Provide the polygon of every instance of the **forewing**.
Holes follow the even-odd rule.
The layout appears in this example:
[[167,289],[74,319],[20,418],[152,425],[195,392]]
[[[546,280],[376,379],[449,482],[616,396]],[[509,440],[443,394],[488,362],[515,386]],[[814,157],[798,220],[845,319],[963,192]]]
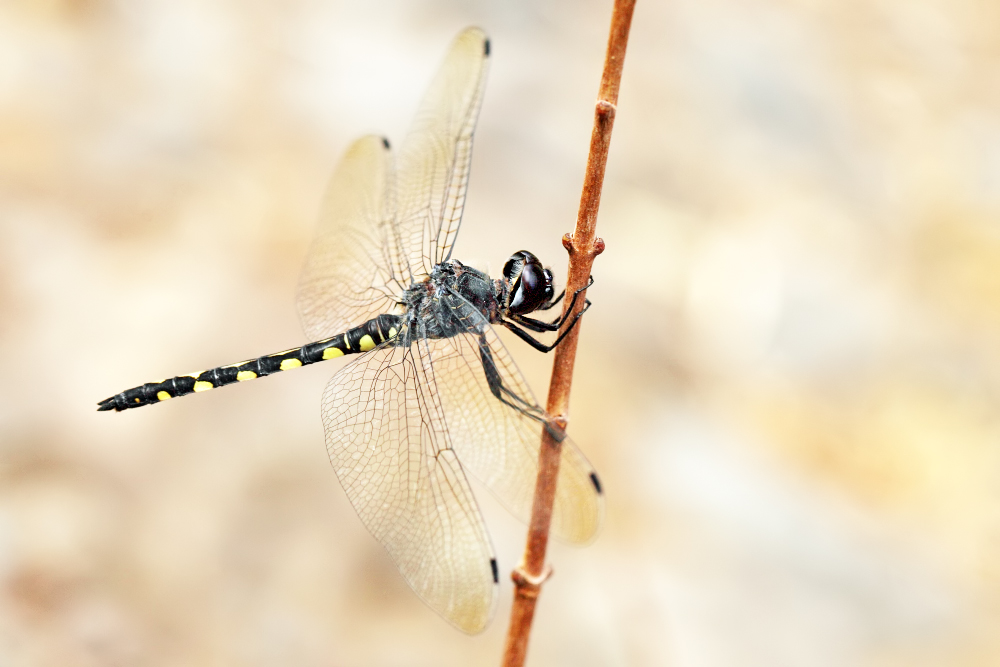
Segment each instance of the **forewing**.
[[441,67],[423,98],[414,122],[399,154],[398,173],[398,227],[400,242],[413,278],[429,275],[434,265],[448,258],[461,222],[471,161],[473,135],[485,84],[489,47],[487,35],[479,28],[468,28],[455,39]]
[[[448,300],[453,312],[468,332],[452,338],[429,341],[437,382],[454,448],[466,470],[485,484],[514,515],[528,523],[536,479],[542,422],[528,415],[544,416],[544,410],[539,406],[526,382],[494,330],[474,307],[458,295],[451,295]],[[595,537],[603,517],[603,499],[596,471],[568,436],[563,444],[551,532],[559,538],[570,543],[586,544]],[[505,386],[524,403],[507,396],[518,408],[504,404],[491,391],[486,376],[481,345],[488,349],[487,361]]]
[[382,345],[341,370],[329,383],[323,397],[322,409],[329,455],[341,483],[364,524],[389,553],[410,586],[431,607],[464,632],[479,633],[492,617],[497,587],[494,575],[494,554],[482,518],[462,468],[450,445],[427,356],[418,341],[411,349]]
[[409,284],[408,279],[404,286],[391,256],[400,254],[393,232],[394,210],[391,152],[383,137],[365,136],[351,145],[335,170],[322,205],[316,234],[299,281],[297,304],[304,329],[310,340],[319,340],[342,332],[392,308],[396,298]]

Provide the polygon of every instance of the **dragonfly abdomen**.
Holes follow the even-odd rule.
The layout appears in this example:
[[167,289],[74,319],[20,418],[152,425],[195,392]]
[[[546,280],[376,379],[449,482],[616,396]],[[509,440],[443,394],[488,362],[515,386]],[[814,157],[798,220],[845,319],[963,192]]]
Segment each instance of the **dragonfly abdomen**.
[[145,384],[122,392],[98,403],[98,411],[120,411],[161,402],[180,396],[204,391],[343,356],[365,352],[388,340],[395,338],[400,329],[401,316],[383,314],[341,334],[296,348],[237,363]]

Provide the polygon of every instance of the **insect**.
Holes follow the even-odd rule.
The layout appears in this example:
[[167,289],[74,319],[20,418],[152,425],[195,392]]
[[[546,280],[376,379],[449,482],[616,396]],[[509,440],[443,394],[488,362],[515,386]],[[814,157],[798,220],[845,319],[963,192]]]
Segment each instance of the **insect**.
[[[528,315],[554,307],[566,293],[554,296],[553,275],[527,250],[512,255],[497,280],[450,257],[462,216],[470,168],[473,133],[484,90],[490,43],[484,32],[471,27],[458,35],[419,107],[417,117],[395,161],[387,140],[372,135],[357,140],[347,151],[333,174],[298,289],[297,306],[310,344],[263,357],[131,388],[99,403],[99,411],[126,410],[347,355],[358,355],[334,375],[324,390],[321,409],[329,458],[353,506],[372,535],[384,546],[413,590],[432,608],[461,630],[472,634],[485,628],[494,613],[498,586],[497,558],[465,472],[475,475],[513,514],[526,521],[530,513],[541,431],[549,421],[492,326],[502,325],[539,350],[550,351],[580,317],[570,322],[553,344],[545,345],[530,334],[560,330],[561,318],[548,323]],[[567,542],[585,544],[596,535],[603,513],[602,489],[596,472],[571,440],[565,437],[551,531]]]

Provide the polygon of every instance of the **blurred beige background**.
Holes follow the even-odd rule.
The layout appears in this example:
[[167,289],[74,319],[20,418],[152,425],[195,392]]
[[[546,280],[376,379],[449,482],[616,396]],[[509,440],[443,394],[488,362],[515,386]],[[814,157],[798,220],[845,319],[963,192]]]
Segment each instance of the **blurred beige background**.
[[[603,475],[609,506],[604,534],[584,551],[556,545],[550,555],[556,571],[541,600],[528,663],[535,665],[808,666],[987,666],[1000,661],[1000,108],[1000,9],[992,2],[888,0],[638,0],[598,229],[609,249],[597,262],[574,385],[572,434]],[[349,141],[371,131],[402,139],[418,99],[455,32],[472,23],[492,33],[494,59],[478,132],[468,207],[455,255],[499,269],[510,251],[530,248],[563,275],[566,257],[558,241],[575,219],[611,1],[423,2],[14,0],[0,9],[0,665],[498,665],[511,593],[505,576],[497,619],[481,637],[462,636],[420,603],[354,515],[326,459],[318,407],[322,389],[338,361],[124,415],[96,413],[95,401],[143,382],[301,345],[293,295],[325,181]],[[478,489],[505,573],[519,559],[525,529]],[[514,341],[510,347],[539,394],[544,394],[549,359]]]

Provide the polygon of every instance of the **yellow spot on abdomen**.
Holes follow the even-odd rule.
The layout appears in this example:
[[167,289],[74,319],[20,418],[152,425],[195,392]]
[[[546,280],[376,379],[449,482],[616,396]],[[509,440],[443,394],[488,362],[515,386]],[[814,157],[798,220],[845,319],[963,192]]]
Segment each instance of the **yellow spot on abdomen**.
[[344,352],[340,349],[333,347],[324,349],[322,359],[326,360],[339,357],[344,356]]
[[211,382],[203,381],[198,381],[194,383],[193,392],[200,392],[210,390],[214,388],[214,386]]
[[236,377],[237,381],[243,381],[255,379],[258,376],[255,372],[247,370],[238,372]]
[[396,337],[397,333],[397,331],[395,327],[391,327],[388,333],[388,338],[392,338]]
[[292,359],[286,359],[281,361],[279,368],[283,371],[295,368],[302,366],[302,362],[298,359],[290,358]]
[[375,344],[371,336],[366,334],[359,341],[359,348],[361,352],[365,352],[370,350],[374,348]]
[[172,397],[168,392],[164,391],[158,391],[157,396],[158,400],[162,401],[170,399]]

